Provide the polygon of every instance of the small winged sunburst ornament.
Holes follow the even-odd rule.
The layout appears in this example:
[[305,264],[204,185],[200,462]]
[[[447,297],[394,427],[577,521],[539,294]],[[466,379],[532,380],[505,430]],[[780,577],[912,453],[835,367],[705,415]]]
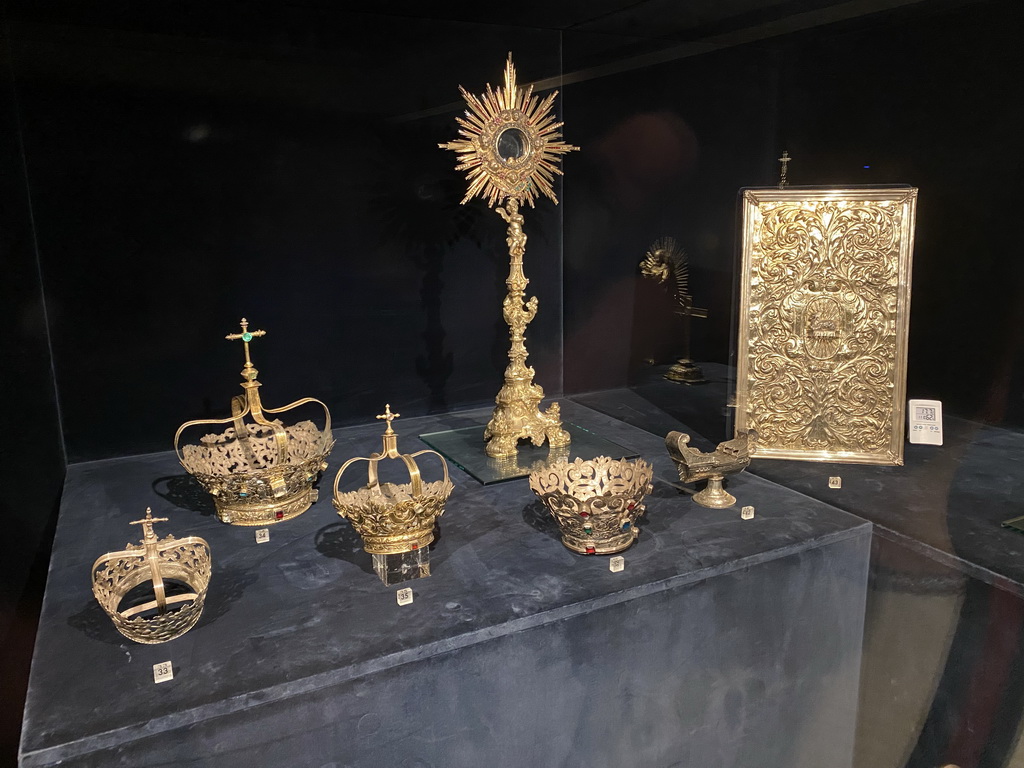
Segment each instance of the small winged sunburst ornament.
[[672,294],[677,307],[676,313],[684,319],[684,355],[677,360],[663,376],[669,380],[690,384],[704,382],[702,370],[690,359],[690,317],[707,317],[707,310],[693,306],[693,299],[689,292],[689,271],[686,253],[673,237],[661,237],[651,245],[640,265],[642,275],[665,285]]

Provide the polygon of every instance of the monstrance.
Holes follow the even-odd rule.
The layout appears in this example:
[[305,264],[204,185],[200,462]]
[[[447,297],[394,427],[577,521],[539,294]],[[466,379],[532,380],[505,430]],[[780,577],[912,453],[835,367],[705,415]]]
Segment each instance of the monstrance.
[[666,379],[680,383],[695,384],[704,382],[703,371],[691,360],[691,329],[690,322],[692,317],[705,318],[709,317],[707,309],[694,306],[692,297],[689,291],[689,269],[686,253],[672,237],[663,237],[656,241],[647,252],[645,258],[640,265],[642,275],[663,284],[667,284],[670,276],[673,280],[670,289],[677,307],[676,312],[683,320],[683,355],[669,369],[664,375]]
[[510,362],[505,371],[504,384],[496,398],[496,407],[484,433],[487,455],[496,458],[516,455],[519,440],[530,439],[534,445],[565,446],[571,438],[561,426],[559,405],[555,403],[542,413],[538,408],[545,393],[534,381],[534,369],[526,365],[525,329],[537,314],[538,298],[524,299],[528,282],[522,266],[526,242],[520,205],[525,202],[532,206],[541,193],[557,204],[553,182],[561,156],[579,148],[563,142],[552,107],[558,91],[554,91],[542,100],[534,95],[532,85],[522,89],[517,86],[514,64],[509,53],[504,74],[504,87],[493,89],[489,84],[480,98],[459,87],[468,107],[464,117],[457,118],[461,138],[438,146],[458,153],[457,170],[465,170],[469,184],[463,204],[477,196],[487,200],[507,224],[507,240],[510,256],[510,269],[506,284],[509,291],[503,303],[503,316],[510,328]]

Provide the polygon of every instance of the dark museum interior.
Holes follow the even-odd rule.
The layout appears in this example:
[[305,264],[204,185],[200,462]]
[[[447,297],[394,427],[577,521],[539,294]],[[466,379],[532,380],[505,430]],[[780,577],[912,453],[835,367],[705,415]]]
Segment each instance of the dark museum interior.
[[[351,699],[391,696],[375,718],[408,718],[417,690],[474,701],[490,669],[485,642],[455,640],[503,626],[500,652],[525,675],[564,676],[564,707],[577,687],[593,696],[573,633],[603,633],[609,691],[628,690],[639,735],[615,737],[591,724],[509,721],[532,746],[489,765],[602,765],[582,742],[609,750],[608,766],[848,765],[857,768],[1007,768],[1024,765],[1024,537],[999,524],[1024,512],[1024,260],[1013,240],[1012,194],[1022,169],[1024,5],[1016,0],[604,0],[503,5],[382,2],[360,13],[320,0],[257,5],[8,0],[3,11],[0,112],[0,335],[4,576],[0,581],[0,765],[235,765],[253,757],[233,744],[279,715],[294,723],[317,708],[342,724],[350,713],[323,691],[288,689],[261,715],[203,700],[186,726],[158,701],[146,737],[120,745],[126,721],[90,719],[89,731],[22,719],[37,683],[81,677],[66,696],[92,691],[131,715],[134,684],[124,678],[88,680],[86,644],[132,650],[79,599],[74,616],[46,616],[60,568],[84,574],[93,558],[124,542],[128,527],[100,519],[66,523],[77,497],[115,506],[118,520],[171,510],[171,531],[216,525],[140,474],[184,420],[228,417],[242,352],[222,340],[244,315],[269,333],[253,348],[268,403],[317,396],[346,436],[335,448],[305,540],[330,573],[351,563],[330,552],[359,545],[332,510],[326,489],[342,461],[375,449],[383,403],[439,429],[493,403],[507,360],[505,223],[479,198],[461,205],[467,182],[441,144],[456,138],[461,93],[499,84],[510,51],[521,82],[559,91],[556,107],[569,144],[555,194],[525,210],[526,273],[540,309],[528,332],[529,364],[566,419],[586,418],[638,455],[664,454],[664,434],[686,427],[703,447],[733,437],[743,188],[777,185],[784,150],[791,186],[909,185],[917,188],[906,397],[941,400],[946,418],[943,447],[909,445],[902,468],[755,459],[737,486],[792,507],[785,532],[686,549],[700,580],[654,588],[671,574],[653,560],[634,601],[600,603],[612,586],[577,594],[571,579],[544,574],[564,561],[487,544],[488,525],[445,517],[431,583],[473,546],[482,572],[509,559],[517,589],[542,593],[527,607],[421,636],[393,620],[394,654],[429,645],[401,677],[397,662],[337,686]],[[370,714],[360,714],[351,753],[333,758],[328,733],[296,758],[299,725],[262,753],[267,764],[471,766],[505,737],[484,719],[426,740],[411,727],[386,746],[367,736]],[[731,722],[733,687],[720,695],[724,714],[679,748],[672,734],[706,718],[746,634],[780,637],[778,690],[737,683],[745,701],[791,701],[788,714]],[[643,277],[638,266],[652,242],[671,236],[686,250],[693,301],[708,317],[680,318],[666,289]],[[507,505],[509,523],[551,545],[558,534],[531,518],[533,498],[524,479],[489,487],[455,479],[468,504]],[[686,512],[691,502],[663,478],[653,495],[683,529],[650,519],[643,533],[668,558],[670,532],[722,525]],[[195,632],[221,621],[221,640],[249,631],[229,602],[258,598],[238,559],[224,589],[238,594],[211,607]],[[710,691],[708,701],[677,699],[669,716],[651,694],[673,671]],[[709,382],[690,387],[660,375],[679,355],[683,327]],[[696,617],[735,613],[736,627],[703,622],[687,654],[688,630],[658,624],[682,606]],[[332,651],[283,665],[281,685],[327,673]],[[350,615],[386,589],[358,567]],[[517,714],[531,695],[504,675],[500,707]],[[52,632],[64,669],[41,669],[43,633]],[[251,695],[263,684],[240,675],[224,697]],[[788,570],[756,548],[771,546],[800,560]],[[503,594],[495,581],[465,579],[480,595]],[[194,754],[168,748],[160,739],[194,738]],[[276,640],[237,639],[256,658]],[[473,600],[456,592],[441,604],[465,611]],[[829,491],[821,478],[842,473],[843,492]],[[58,711],[97,710],[101,702],[82,701]],[[765,753],[769,729],[787,748]],[[789,625],[815,629],[792,640]]]

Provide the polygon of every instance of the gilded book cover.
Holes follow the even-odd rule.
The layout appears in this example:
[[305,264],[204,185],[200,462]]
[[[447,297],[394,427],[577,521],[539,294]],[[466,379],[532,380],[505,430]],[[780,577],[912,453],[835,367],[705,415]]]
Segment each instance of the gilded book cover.
[[737,391],[737,434],[756,430],[755,457],[898,465],[903,463],[905,387],[911,273],[917,189],[908,187],[832,189],[828,188],[747,189],[743,196],[743,253]]

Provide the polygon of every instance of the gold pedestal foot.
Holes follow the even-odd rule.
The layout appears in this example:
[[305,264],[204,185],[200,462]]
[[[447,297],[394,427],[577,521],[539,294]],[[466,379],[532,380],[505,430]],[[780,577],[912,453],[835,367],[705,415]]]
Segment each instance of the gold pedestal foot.
[[686,358],[681,358],[674,363],[664,375],[665,379],[676,382],[691,384],[704,383],[705,381],[701,368]]
[[693,496],[693,501],[705,507],[714,508],[725,508],[733,506],[736,502],[736,498],[723,489],[723,482],[724,476],[719,475],[710,477],[706,488]]
[[523,399],[507,392],[510,387],[507,381],[497,398],[498,404],[484,433],[484,438],[487,442],[486,453],[493,458],[503,458],[516,455],[519,441],[528,439],[536,446],[542,446],[546,440],[551,447],[567,446],[570,442],[570,435],[561,427],[559,403],[553,403],[544,413],[538,410],[543,393],[539,385],[529,384],[530,394]]

